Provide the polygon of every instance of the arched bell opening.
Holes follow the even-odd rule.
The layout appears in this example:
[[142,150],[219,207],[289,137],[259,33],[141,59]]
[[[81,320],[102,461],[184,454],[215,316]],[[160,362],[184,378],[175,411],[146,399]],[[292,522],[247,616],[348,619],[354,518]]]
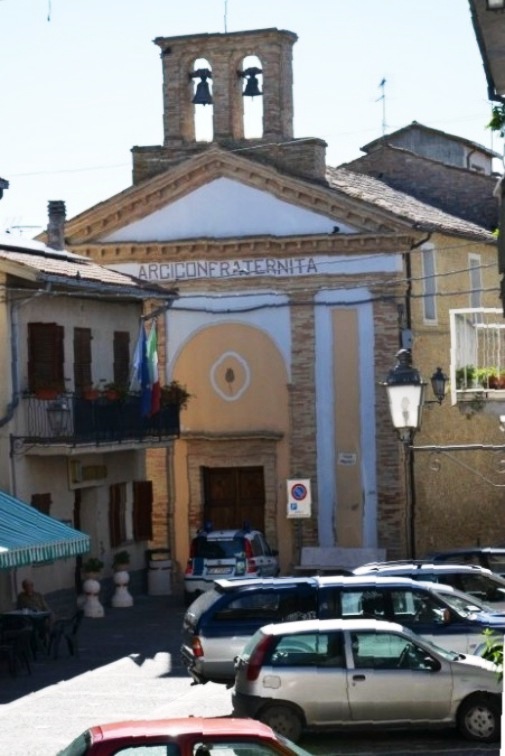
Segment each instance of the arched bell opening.
[[243,109],[243,124],[244,138],[249,139],[261,138],[263,134],[263,71],[260,59],[256,56],[250,55],[243,58],[242,65],[237,73],[242,87]]
[[213,120],[214,116],[213,99],[212,69],[208,61],[202,57],[194,61],[193,69],[189,76],[190,81],[193,85],[190,89],[191,95],[191,101],[194,107],[194,131],[196,141],[204,141],[209,142],[213,141]]

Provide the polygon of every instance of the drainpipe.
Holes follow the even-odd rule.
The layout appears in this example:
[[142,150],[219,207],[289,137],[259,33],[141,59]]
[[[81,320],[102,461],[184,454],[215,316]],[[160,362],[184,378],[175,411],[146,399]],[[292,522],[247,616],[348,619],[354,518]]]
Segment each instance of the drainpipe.
[[[409,511],[405,513],[409,520],[408,525],[407,546],[410,558],[416,559],[416,517],[417,513],[414,456],[414,451],[412,445],[405,445],[403,450],[404,454],[404,472],[406,491],[406,505]],[[412,272],[411,255],[412,251],[420,247],[431,239],[433,233],[429,232],[426,237],[412,244],[408,253],[404,254],[407,283],[407,287],[405,305],[405,320],[406,328],[411,332],[411,322]]]

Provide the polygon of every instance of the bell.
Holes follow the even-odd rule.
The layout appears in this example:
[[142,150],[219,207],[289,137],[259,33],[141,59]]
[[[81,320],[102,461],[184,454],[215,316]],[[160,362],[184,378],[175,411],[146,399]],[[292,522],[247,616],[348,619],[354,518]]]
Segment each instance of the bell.
[[192,100],[193,104],[209,105],[213,103],[212,97],[210,92],[209,85],[206,79],[202,79],[197,85],[195,94]]
[[245,88],[242,94],[244,97],[247,96],[253,97],[262,95],[262,92],[260,91],[257,78],[255,74],[249,74]]

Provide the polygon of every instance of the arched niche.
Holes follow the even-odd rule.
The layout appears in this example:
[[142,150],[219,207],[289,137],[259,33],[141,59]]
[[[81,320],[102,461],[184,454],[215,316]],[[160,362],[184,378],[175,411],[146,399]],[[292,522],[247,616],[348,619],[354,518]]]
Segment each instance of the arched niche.
[[263,119],[263,69],[260,59],[255,55],[248,55],[242,59],[240,70],[240,81],[243,104],[243,132],[246,139],[262,138],[264,132]]
[[194,131],[196,141],[213,142],[214,133],[213,120],[214,120],[212,68],[208,60],[204,58],[199,58],[194,61],[190,75],[190,94],[193,105]]

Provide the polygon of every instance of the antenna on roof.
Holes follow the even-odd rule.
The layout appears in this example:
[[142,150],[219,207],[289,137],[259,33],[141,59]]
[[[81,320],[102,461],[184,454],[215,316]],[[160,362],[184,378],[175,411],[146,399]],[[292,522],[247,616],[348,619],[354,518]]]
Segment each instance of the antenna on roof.
[[224,30],[226,34],[227,32],[227,7],[228,3],[227,0],[224,0]]
[[382,101],[382,136],[384,136],[386,132],[387,125],[386,124],[386,97],[385,90],[386,80],[384,77],[378,87],[382,89],[382,94],[375,102]]

